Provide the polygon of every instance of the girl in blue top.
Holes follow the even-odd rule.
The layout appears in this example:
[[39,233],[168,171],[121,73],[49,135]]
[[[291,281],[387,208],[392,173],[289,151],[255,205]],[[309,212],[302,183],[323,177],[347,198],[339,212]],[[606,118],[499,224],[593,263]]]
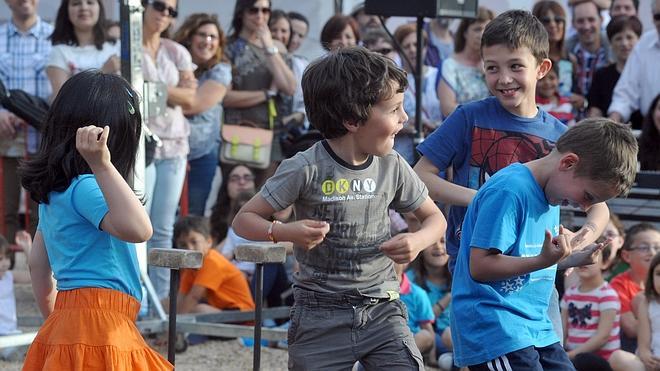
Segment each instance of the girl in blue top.
[[448,257],[444,235],[439,241],[423,250],[411,264],[407,274],[409,279],[424,290],[428,296],[430,302],[435,316],[434,328],[436,333],[435,344],[436,357],[444,353],[453,351],[451,342],[449,308],[451,300],[451,277],[448,267]]
[[[132,172],[141,130],[141,120],[137,95],[128,83],[119,76],[89,70],[75,75],[65,82],[48,113],[39,152],[21,168],[21,182],[39,205],[40,219],[29,260],[33,289],[39,307],[46,321],[29,349],[23,370],[57,369],[68,370],[97,369],[129,370],[136,369],[163,370],[172,369],[172,365],[146,345],[134,323],[140,306],[141,294],[138,265],[134,243],[147,241],[152,234],[152,226],[145,210],[126,180]],[[56,279],[56,290],[53,285],[52,276]]]

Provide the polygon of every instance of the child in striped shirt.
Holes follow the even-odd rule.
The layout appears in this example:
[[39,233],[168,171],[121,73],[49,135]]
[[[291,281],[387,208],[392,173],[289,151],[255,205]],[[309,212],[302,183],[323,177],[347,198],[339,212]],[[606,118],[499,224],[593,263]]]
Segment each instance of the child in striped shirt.
[[560,303],[564,333],[564,345],[577,369],[581,358],[589,357],[591,363],[598,360],[595,355],[607,361],[611,354],[620,348],[619,328],[620,304],[617,294],[604,279],[602,274],[603,262],[602,252],[598,252],[596,263],[576,268],[579,279],[579,283],[567,290]]
[[572,126],[576,123],[572,105],[568,98],[560,95],[559,90],[559,69],[558,64],[553,63],[551,70],[537,83],[536,92],[536,102],[538,106],[568,126]]

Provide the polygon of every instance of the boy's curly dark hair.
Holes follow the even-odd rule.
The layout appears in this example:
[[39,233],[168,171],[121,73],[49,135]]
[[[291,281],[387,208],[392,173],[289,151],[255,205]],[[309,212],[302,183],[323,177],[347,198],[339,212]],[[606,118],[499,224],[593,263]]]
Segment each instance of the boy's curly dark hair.
[[302,78],[302,86],[307,116],[314,127],[320,131],[326,139],[339,138],[347,133],[344,123],[349,122],[361,124],[368,120],[373,106],[383,99],[388,99],[396,93],[403,93],[408,85],[406,74],[401,68],[397,67],[391,59],[361,47],[348,47],[332,52],[312,62],[306,69]]

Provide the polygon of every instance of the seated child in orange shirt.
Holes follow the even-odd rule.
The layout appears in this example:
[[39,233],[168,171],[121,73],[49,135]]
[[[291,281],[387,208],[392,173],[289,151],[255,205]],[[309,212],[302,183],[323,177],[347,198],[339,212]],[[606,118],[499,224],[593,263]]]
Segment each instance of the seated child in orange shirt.
[[255,306],[250,289],[244,275],[236,267],[217,251],[213,247],[209,224],[205,218],[196,216],[187,216],[178,220],[174,227],[174,238],[177,248],[200,251],[204,256],[202,265],[200,269],[182,269],[177,309],[178,313],[211,313],[223,310],[254,310]]

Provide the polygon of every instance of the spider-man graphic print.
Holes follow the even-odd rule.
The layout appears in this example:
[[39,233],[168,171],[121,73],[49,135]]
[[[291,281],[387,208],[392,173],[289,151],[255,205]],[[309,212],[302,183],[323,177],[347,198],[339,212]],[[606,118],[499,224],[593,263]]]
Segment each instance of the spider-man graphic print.
[[526,133],[511,131],[500,130],[475,126],[472,131],[472,152],[470,160],[470,165],[476,171],[471,171],[470,178],[476,177],[478,188],[491,176],[501,169],[513,163],[518,162],[523,163],[543,157],[549,153],[554,146],[552,142],[541,137]]
[[[477,190],[494,174],[505,167],[516,162],[527,162],[548,155],[558,138],[568,129],[563,123],[539,108],[536,116],[529,118],[514,115],[504,109],[496,98],[491,97],[460,106],[416,149],[440,171],[453,169],[451,183]],[[461,230],[466,208],[459,206],[452,206],[447,219],[447,251],[450,256],[449,265],[452,272],[460,243]]]

